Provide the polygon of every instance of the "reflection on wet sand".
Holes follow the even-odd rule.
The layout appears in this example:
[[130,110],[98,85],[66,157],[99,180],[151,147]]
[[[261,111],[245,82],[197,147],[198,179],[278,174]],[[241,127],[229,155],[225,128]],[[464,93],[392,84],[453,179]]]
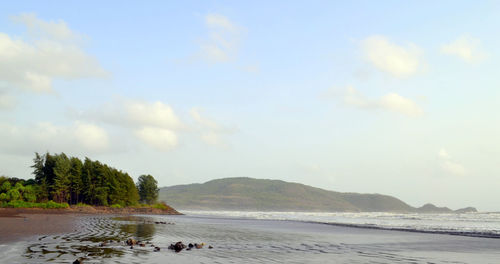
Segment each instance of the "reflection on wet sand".
[[63,235],[43,236],[29,242],[20,243],[0,252],[0,263],[72,263],[77,259],[83,259],[83,263],[136,263],[141,264],[164,263],[167,258],[169,263],[321,263],[341,263],[497,263],[500,256],[500,240],[496,239],[381,230],[335,226],[304,222],[179,216],[129,217],[114,218],[107,216],[87,216],[79,218],[77,230]]
[[[59,236],[43,236],[38,238],[36,242],[29,245],[26,250],[23,256],[27,259],[39,262],[43,260],[47,262],[60,261],[82,258],[87,260],[118,257],[123,256],[129,249],[126,243],[127,238],[133,237],[139,241],[147,241],[152,240],[155,234],[156,230],[155,224],[150,222],[143,218],[137,217],[118,217],[114,218],[102,217],[83,217],[78,224],[78,229],[71,233]],[[145,249],[135,251],[133,255],[146,254],[154,249]]]

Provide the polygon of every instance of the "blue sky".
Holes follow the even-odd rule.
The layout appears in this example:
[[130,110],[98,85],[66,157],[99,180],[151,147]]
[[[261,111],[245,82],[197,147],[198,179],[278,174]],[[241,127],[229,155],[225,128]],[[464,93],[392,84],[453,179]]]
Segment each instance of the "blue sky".
[[393,195],[415,206],[430,202],[455,209],[471,205],[483,210],[498,210],[500,139],[498,60],[499,35],[497,27],[500,4],[493,1],[414,1],[354,1],[342,3],[330,1],[236,2],[232,1],[138,2],[108,1],[103,2],[17,1],[3,4],[0,15],[0,174],[23,178],[31,177],[29,168],[34,152],[64,152],[70,155],[97,159],[130,173],[136,178],[145,172],[154,175],[162,186],[198,182],[224,177],[247,177],[281,179],[339,191],[378,193]]

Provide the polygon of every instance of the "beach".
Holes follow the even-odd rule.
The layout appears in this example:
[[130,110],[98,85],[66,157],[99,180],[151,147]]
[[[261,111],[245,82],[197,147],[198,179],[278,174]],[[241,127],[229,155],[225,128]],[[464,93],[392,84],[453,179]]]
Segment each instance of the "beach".
[[117,209],[106,207],[95,207],[87,206],[85,207],[75,207],[64,209],[19,208],[0,208],[0,244],[10,243],[38,236],[58,234],[71,232],[78,227],[77,223],[84,215],[128,215],[142,213],[146,213],[151,215],[160,214],[180,214],[173,209],[166,210],[162,210],[150,208],[133,208]]
[[59,211],[36,210],[10,209],[0,208],[0,244],[12,243],[40,236],[47,235],[69,232],[72,232],[76,226],[76,221],[79,215],[66,213]]
[[[500,258],[500,239],[490,238],[384,230],[330,225],[310,222],[268,220],[190,215],[142,215],[134,216],[112,215],[56,214],[31,214],[18,217],[0,217],[2,225],[2,237],[9,237],[0,241],[0,255],[1,263],[70,263],[79,258],[86,263],[161,263],[166,261],[170,263],[497,263]],[[181,241],[187,245],[191,243],[205,243],[201,249],[184,250],[177,252],[168,249],[169,244]],[[130,237],[148,243],[143,247],[135,245],[131,248],[125,241]],[[154,247],[159,247],[159,251],[155,251]]]

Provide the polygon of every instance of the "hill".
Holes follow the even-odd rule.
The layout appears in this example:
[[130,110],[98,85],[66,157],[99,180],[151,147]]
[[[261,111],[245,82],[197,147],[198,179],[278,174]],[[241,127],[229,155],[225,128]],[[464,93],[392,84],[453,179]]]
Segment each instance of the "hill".
[[279,180],[273,180],[246,178],[225,178],[210,181],[200,184],[179,185],[161,188],[159,194],[159,199],[168,202],[171,206],[181,209],[204,210],[241,210],[272,211],[313,211],[336,212],[418,212],[419,210],[392,196],[377,194],[344,193],[326,190],[296,183],[292,183]]

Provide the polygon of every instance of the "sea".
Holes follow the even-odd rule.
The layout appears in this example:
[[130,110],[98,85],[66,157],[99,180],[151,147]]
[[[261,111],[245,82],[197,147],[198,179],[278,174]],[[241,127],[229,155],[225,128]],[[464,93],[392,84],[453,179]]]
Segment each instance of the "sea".
[[[79,217],[74,232],[28,238],[15,243],[0,245],[0,263],[71,263],[79,258],[84,263],[222,263],[422,263],[500,263],[500,213],[429,214],[363,213],[260,212],[219,211],[182,211],[185,215],[173,216],[153,216],[147,215],[125,216],[110,216],[88,215]],[[197,244],[201,248],[184,249],[177,252],[167,248],[178,241],[186,245]],[[128,238],[139,240],[145,245],[131,247],[125,243]]]

